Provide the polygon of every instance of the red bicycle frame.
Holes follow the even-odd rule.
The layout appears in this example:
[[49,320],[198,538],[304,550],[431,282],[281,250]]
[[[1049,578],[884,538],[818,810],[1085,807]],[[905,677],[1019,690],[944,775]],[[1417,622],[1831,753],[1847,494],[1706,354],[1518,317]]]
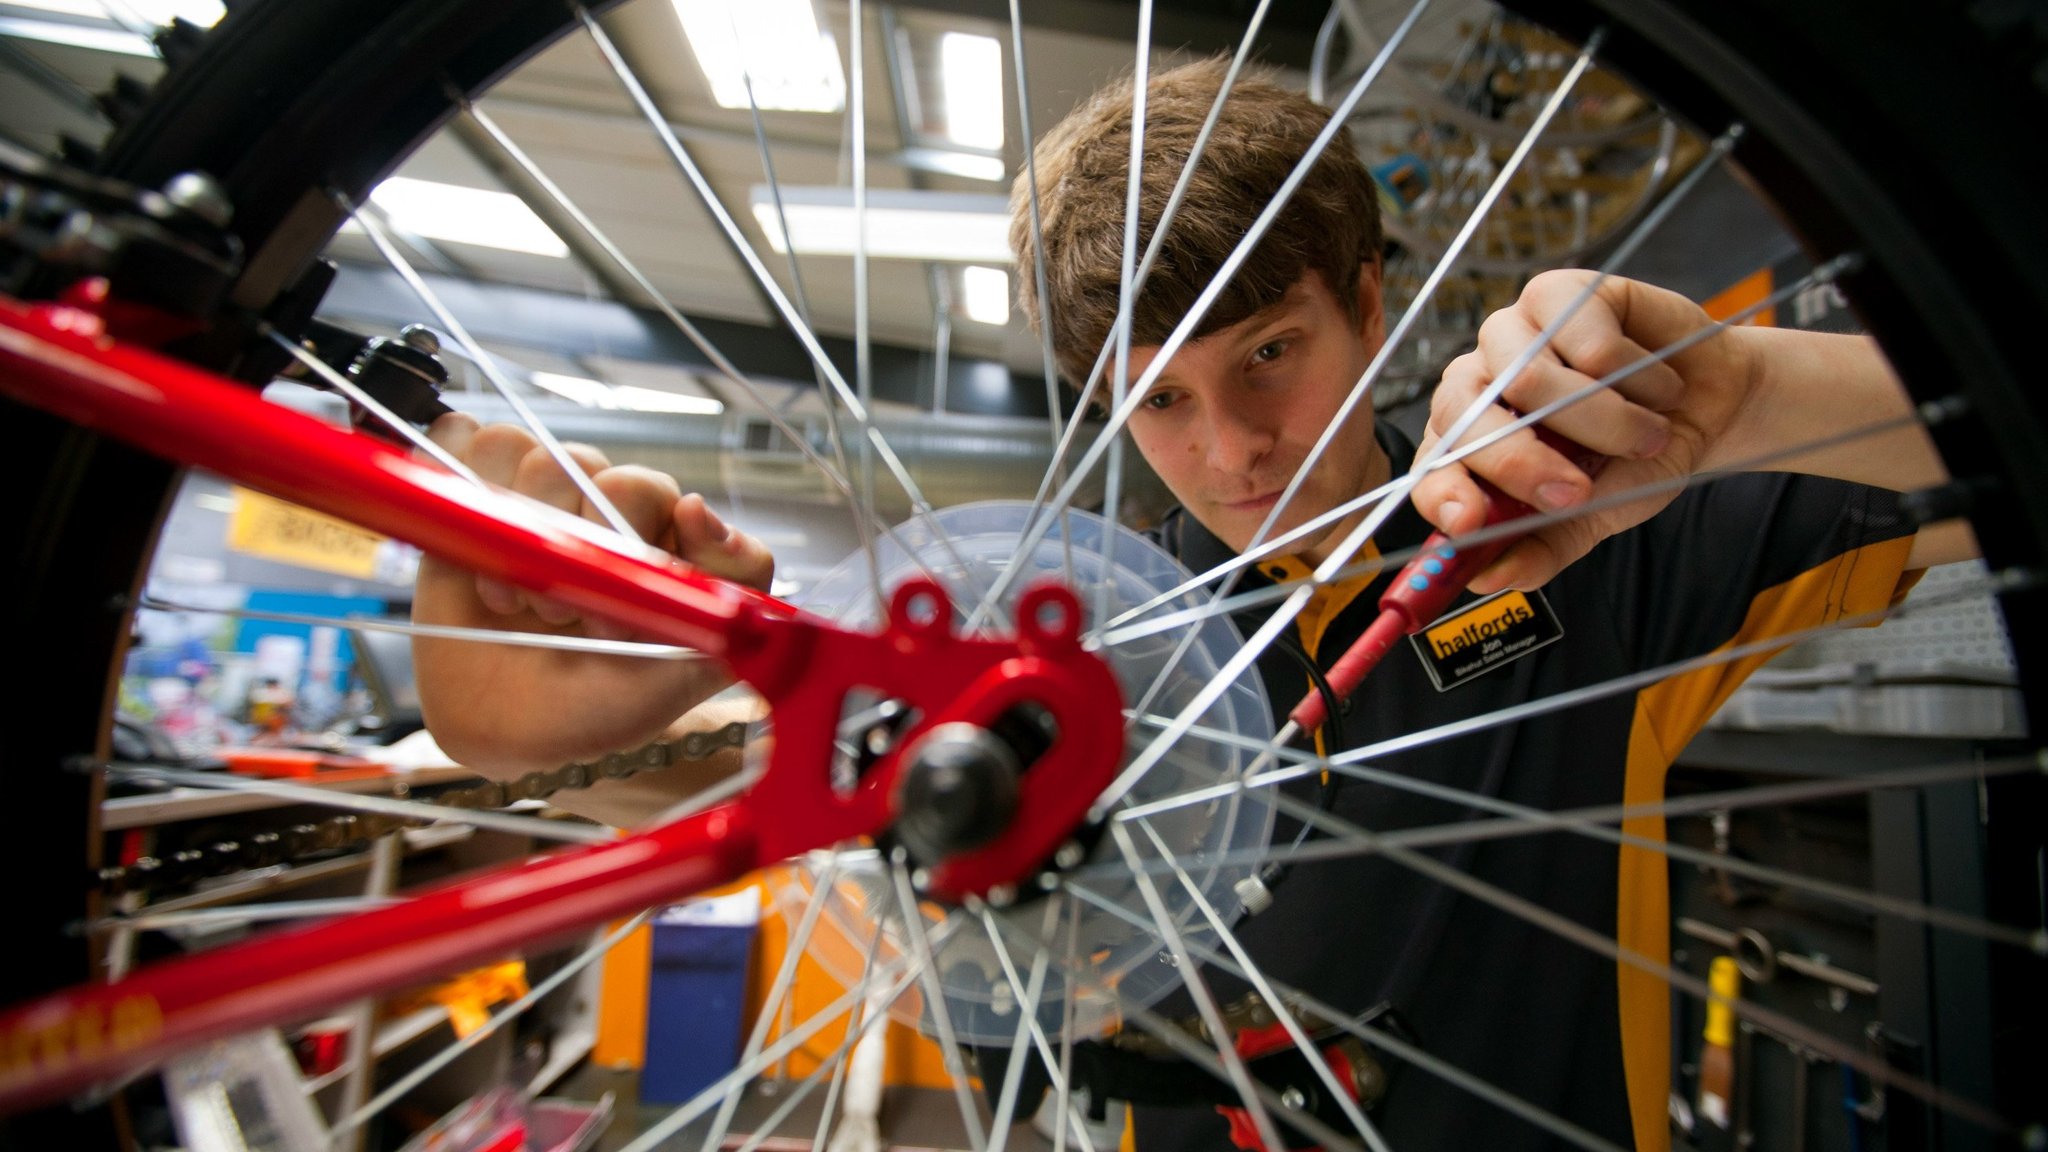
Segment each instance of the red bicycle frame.
[[[1112,778],[1122,749],[1121,696],[1107,665],[1079,645],[1081,607],[1067,588],[1041,584],[1021,597],[1013,639],[957,636],[945,591],[919,579],[897,589],[886,626],[873,634],[852,632],[686,566],[627,555],[505,493],[487,490],[381,442],[264,401],[250,389],[116,339],[101,309],[0,299],[0,393],[157,454],[407,541],[452,563],[537,591],[661,641],[694,647],[720,659],[771,703],[777,730],[763,776],[740,798],[650,831],[448,884],[392,906],[145,968],[117,984],[82,986],[0,1014],[0,1114],[33,1106],[158,1062],[179,1048],[269,1022],[289,1021],[715,886],[800,852],[884,831],[898,815],[900,770],[924,731],[955,720],[985,726],[1021,703],[1044,708],[1058,728],[1055,742],[1023,775],[1014,819],[993,841],[929,867],[928,893],[946,901],[986,893],[1043,867]],[[836,791],[828,776],[844,696],[859,687],[916,708],[920,722],[850,790]]]

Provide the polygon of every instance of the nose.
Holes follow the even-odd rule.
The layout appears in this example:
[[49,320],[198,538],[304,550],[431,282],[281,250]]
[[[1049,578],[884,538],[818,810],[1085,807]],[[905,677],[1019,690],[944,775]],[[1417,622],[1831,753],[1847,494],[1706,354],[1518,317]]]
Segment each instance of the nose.
[[1239,399],[1209,406],[1208,417],[1209,428],[1207,462],[1215,471],[1227,474],[1248,474],[1254,471],[1273,447],[1276,439],[1269,412]]

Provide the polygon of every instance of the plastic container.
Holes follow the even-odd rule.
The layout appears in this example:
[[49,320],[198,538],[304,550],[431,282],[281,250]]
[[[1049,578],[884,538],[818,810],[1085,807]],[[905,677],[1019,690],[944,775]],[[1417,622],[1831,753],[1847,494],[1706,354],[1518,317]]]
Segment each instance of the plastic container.
[[731,1071],[737,1064],[752,951],[759,915],[760,891],[750,888],[742,892],[683,904],[664,911],[654,919],[646,1052],[638,1096],[644,1102],[683,1103]]

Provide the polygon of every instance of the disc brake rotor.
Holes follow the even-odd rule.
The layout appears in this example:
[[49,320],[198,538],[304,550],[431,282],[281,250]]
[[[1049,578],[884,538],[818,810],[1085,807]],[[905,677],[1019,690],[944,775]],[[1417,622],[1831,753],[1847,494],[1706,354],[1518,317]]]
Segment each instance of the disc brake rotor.
[[[993,911],[1015,975],[1014,985],[978,913],[921,900],[916,911],[934,948],[950,1022],[961,1042],[1005,1046],[1015,1040],[1019,1009],[1041,942],[1048,952],[1037,1016],[1047,1037],[1099,1035],[1119,1019],[1119,1001],[1148,1005],[1179,984],[1179,974],[1158,936],[1065,891],[1045,891],[1047,877],[1025,879],[1014,903]],[[1025,567],[1009,580],[1002,603],[976,626],[1008,631],[1016,597],[1037,582],[1068,580],[1094,624],[1181,585],[1189,574],[1172,556],[1146,538],[1088,512],[1070,511],[1027,554],[1020,551],[1031,506],[1021,502],[987,502],[944,509],[930,523],[913,521],[878,543],[873,575],[866,555],[856,554],[823,578],[804,599],[804,608],[853,627],[877,623],[876,574],[884,594],[916,574],[945,584],[961,627],[1006,570]],[[1225,862],[1224,854],[1266,845],[1274,812],[1255,789],[1157,812],[1147,818],[1188,879],[1161,865],[1150,874],[1179,930],[1193,940],[1213,940],[1214,932],[1187,887],[1190,880],[1221,915],[1234,918],[1242,908],[1232,886],[1257,871],[1251,864]],[[838,853],[827,902],[808,947],[835,978],[849,984],[860,976],[871,950],[879,961],[916,953],[886,860],[873,851]],[[1127,709],[1145,700],[1149,716],[1175,717],[1195,700],[1244,642],[1226,617],[1214,616],[1183,632],[1146,637],[1100,650],[1120,682]],[[1241,748],[1191,735],[1183,739],[1129,792],[1128,803],[1141,804],[1232,780],[1253,757]],[[1058,863],[1067,879],[1115,906],[1144,913],[1136,881],[1109,836],[1076,839]],[[1274,731],[1265,693],[1255,669],[1247,669],[1196,717],[1196,725],[1264,742]],[[850,767],[885,748],[891,732],[906,730],[914,718],[892,716],[886,700],[848,700],[840,744]],[[824,871],[822,854],[796,869],[795,889],[780,894],[794,917]],[[916,991],[897,999],[891,1014],[933,1033],[931,1008]],[[1158,730],[1138,723],[1127,727],[1125,764],[1150,743]],[[1157,610],[1197,607],[1206,597],[1197,591]],[[1133,829],[1141,851],[1156,861],[1151,837]]]

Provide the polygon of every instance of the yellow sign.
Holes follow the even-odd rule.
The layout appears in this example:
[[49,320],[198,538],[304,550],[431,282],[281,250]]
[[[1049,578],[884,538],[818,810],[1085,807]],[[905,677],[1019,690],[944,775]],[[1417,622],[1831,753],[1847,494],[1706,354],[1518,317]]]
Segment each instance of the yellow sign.
[[346,522],[251,490],[236,487],[227,543],[235,551],[302,567],[362,579],[375,577],[378,550],[386,538]]
[[1534,619],[1535,613],[1526,597],[1520,591],[1511,591],[1429,629],[1426,636],[1435,654],[1440,657],[1450,657],[1463,650],[1505,633],[1516,625]]

